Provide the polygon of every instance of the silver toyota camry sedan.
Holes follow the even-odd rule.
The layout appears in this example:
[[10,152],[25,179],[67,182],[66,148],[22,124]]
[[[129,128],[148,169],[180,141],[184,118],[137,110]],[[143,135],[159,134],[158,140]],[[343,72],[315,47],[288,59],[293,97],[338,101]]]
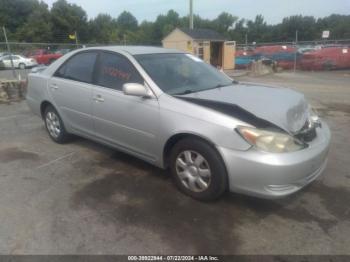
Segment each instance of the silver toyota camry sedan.
[[330,129],[313,111],[303,95],[289,89],[237,82],[193,55],[174,50],[151,47],[138,47],[117,46],[81,49],[67,54],[42,71],[33,72],[29,75],[27,102],[32,111],[44,120],[49,135],[56,143],[66,143],[72,134],[91,139],[142,159],[161,168],[169,168],[178,188],[191,197],[201,200],[209,200],[217,198],[227,190],[267,198],[275,198],[285,196],[297,191],[318,177],[325,168],[330,140]]

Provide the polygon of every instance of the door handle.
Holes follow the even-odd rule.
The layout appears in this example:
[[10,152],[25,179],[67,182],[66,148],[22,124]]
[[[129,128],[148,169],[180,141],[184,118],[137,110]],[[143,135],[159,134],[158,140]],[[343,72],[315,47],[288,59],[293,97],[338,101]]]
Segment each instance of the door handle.
[[59,87],[55,84],[51,84],[50,86],[52,90],[53,89],[57,90],[58,88]]
[[101,95],[96,95],[96,98],[95,96],[94,101],[99,102],[104,102],[104,100]]

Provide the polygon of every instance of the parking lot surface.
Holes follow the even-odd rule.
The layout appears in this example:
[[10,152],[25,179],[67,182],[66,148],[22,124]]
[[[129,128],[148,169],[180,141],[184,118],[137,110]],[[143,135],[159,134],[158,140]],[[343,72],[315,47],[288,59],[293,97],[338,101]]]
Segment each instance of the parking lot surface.
[[178,192],[167,171],[163,171],[135,158],[84,139],[78,138],[66,145],[58,145],[50,140],[40,119],[32,114],[24,102],[0,106],[0,254],[204,254],[350,254],[350,72],[338,71],[318,73],[284,73],[255,78],[244,76],[240,80],[292,87],[304,93],[321,115],[328,123],[332,131],[332,140],[327,169],[322,177],[293,196],[279,200],[264,200],[228,193],[218,201],[207,203],[198,202]]

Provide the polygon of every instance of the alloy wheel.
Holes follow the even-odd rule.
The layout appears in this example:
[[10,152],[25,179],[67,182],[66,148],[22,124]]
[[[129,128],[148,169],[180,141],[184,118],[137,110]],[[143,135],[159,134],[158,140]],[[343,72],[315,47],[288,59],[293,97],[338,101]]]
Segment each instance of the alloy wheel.
[[51,136],[56,139],[58,138],[61,132],[61,128],[59,119],[58,117],[54,112],[50,111],[46,114],[46,122],[47,128]]
[[176,164],[175,162],[177,176],[179,177],[182,184],[188,189],[194,192],[201,192],[205,191],[209,187],[211,180],[211,171],[208,163],[206,159],[202,155],[197,152],[190,150],[185,150],[178,155],[176,159]]

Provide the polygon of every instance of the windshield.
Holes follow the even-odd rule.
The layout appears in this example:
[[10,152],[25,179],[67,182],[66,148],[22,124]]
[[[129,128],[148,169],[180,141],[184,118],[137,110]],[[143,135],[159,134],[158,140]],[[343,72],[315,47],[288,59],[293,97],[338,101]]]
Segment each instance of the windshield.
[[190,93],[231,85],[233,80],[195,56],[188,54],[179,53],[173,54],[150,54],[136,55],[134,56],[144,69],[162,90],[162,91],[171,95],[177,95]]

